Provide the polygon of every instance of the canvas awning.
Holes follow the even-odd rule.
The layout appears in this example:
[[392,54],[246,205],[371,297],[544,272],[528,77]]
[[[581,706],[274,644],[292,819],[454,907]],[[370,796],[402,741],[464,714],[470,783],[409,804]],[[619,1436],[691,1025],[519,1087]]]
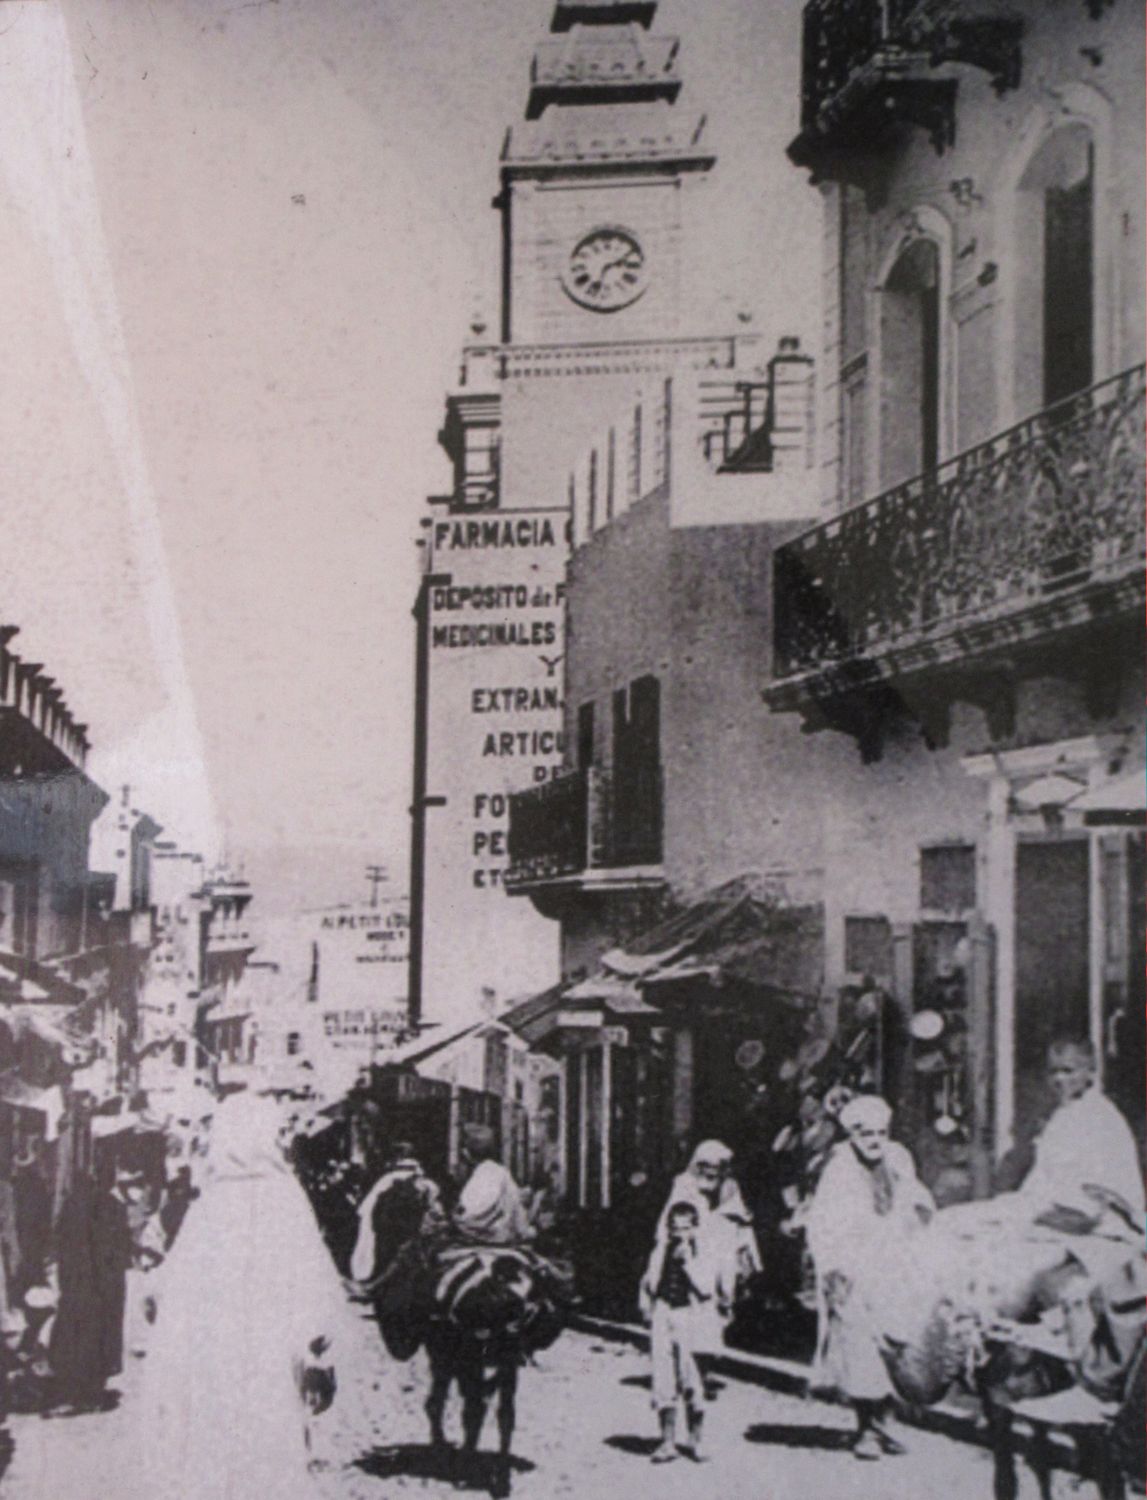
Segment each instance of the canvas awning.
[[819,995],[822,985],[823,951],[823,909],[818,905],[784,906],[759,878],[749,875],[719,886],[623,947],[607,951],[594,975],[552,987],[510,1009],[500,1019],[532,1046],[554,1047],[564,1036],[583,1038],[588,1030],[639,1018],[660,1017],[671,1002],[670,987],[689,981],[700,982],[707,990],[739,985],[798,1009]]
[[531,1046],[550,1049],[575,1036],[583,1040],[587,1034],[608,1025],[641,1016],[657,1016],[658,1009],[646,1001],[637,987],[604,971],[593,976],[555,986],[513,1007],[502,1016],[501,1021]]
[[745,875],[708,892],[669,920],[643,934],[624,950],[613,950],[603,957],[603,967],[618,976],[634,976],[643,998],[659,1002],[662,987],[693,981],[719,987],[738,982],[800,1006],[821,990],[823,959],[823,909],[818,905],[786,905],[756,876]]
[[1066,803],[1066,810],[1083,814],[1085,823],[1092,826],[1107,824],[1147,823],[1147,773],[1141,766],[1128,771],[1118,772],[1101,784],[1083,791]]
[[49,966],[6,950],[0,950],[0,999],[32,1004],[77,1006],[88,998],[86,990]]
[[570,1004],[584,1001],[594,1003],[618,1014],[632,1015],[645,1013],[656,1014],[656,1009],[645,1001],[637,985],[622,980],[605,971],[597,975],[574,984],[564,991],[564,1003],[567,1008]]

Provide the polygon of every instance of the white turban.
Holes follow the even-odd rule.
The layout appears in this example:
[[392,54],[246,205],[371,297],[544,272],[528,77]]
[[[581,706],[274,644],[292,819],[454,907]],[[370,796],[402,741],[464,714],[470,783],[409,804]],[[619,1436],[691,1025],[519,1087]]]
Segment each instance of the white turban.
[[839,1118],[841,1126],[847,1131],[865,1126],[879,1129],[887,1126],[891,1119],[892,1110],[887,1101],[878,1095],[859,1095],[850,1100],[840,1111]]

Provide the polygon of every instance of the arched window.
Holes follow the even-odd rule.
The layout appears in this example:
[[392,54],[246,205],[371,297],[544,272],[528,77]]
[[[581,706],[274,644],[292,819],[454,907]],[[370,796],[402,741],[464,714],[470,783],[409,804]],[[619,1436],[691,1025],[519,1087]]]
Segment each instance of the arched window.
[[940,457],[941,374],[940,294],[941,266],[939,247],[933,239],[923,236],[909,243],[896,260],[883,285],[880,300],[881,377],[880,484],[886,488],[935,467]]
[[1093,384],[1095,367],[1094,306],[1094,146],[1090,128],[1078,122],[1053,132],[1032,158],[1020,180],[1017,207],[1018,260],[1016,290],[1016,393],[1018,410],[1022,415],[1049,406]]

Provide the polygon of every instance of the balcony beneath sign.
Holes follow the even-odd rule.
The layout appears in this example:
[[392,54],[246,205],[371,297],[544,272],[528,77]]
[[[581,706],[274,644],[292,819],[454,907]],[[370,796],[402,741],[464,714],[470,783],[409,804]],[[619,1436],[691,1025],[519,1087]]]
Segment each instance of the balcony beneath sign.
[[998,93],[1016,87],[1021,79],[1023,19],[992,0],[971,4],[954,0],[807,0],[802,17],[801,131],[789,148],[790,159],[822,178],[858,181],[871,188],[871,175],[891,132],[905,126],[925,129],[938,152],[954,143],[957,77],[937,77],[935,69],[945,63],[964,63],[987,71]]
[[509,835],[510,863],[503,882],[511,894],[526,894],[543,900],[566,893],[626,891],[662,886],[662,792],[660,768],[648,768],[620,779],[600,768],[568,772],[511,796]]
[[[879,752],[878,730],[890,694],[900,702],[916,680],[929,712],[928,737],[943,742],[948,704],[958,697],[984,706],[994,735],[1008,737],[1015,680],[1026,665],[1080,671],[1097,713],[1103,711],[1105,638],[1116,653],[1128,630],[1141,626],[1144,595],[1144,367],[1140,365],[1057,404],[957,457],[807,532],[779,549],[775,559],[775,664],[766,699],[774,709],[799,709],[811,728],[829,726],[853,731],[866,751]],[[1089,646],[1078,662],[1071,647],[1082,640]]]

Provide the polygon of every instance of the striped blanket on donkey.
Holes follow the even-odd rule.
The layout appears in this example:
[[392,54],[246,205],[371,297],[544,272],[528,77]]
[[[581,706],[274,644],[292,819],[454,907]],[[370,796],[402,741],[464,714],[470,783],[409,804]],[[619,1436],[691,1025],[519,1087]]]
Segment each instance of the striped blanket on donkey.
[[405,1361],[425,1345],[430,1366],[430,1391],[425,1405],[434,1447],[448,1451],[444,1420],[450,1385],[456,1382],[462,1401],[463,1463],[473,1462],[489,1405],[496,1396],[499,1444],[490,1488],[495,1495],[509,1494],[518,1373],[529,1356],[552,1345],[561,1333],[572,1300],[570,1278],[562,1266],[527,1247],[452,1243],[449,1226],[435,1225],[422,1233],[420,1225],[394,1252],[370,1285],[375,1315],[385,1345],[392,1356]]

